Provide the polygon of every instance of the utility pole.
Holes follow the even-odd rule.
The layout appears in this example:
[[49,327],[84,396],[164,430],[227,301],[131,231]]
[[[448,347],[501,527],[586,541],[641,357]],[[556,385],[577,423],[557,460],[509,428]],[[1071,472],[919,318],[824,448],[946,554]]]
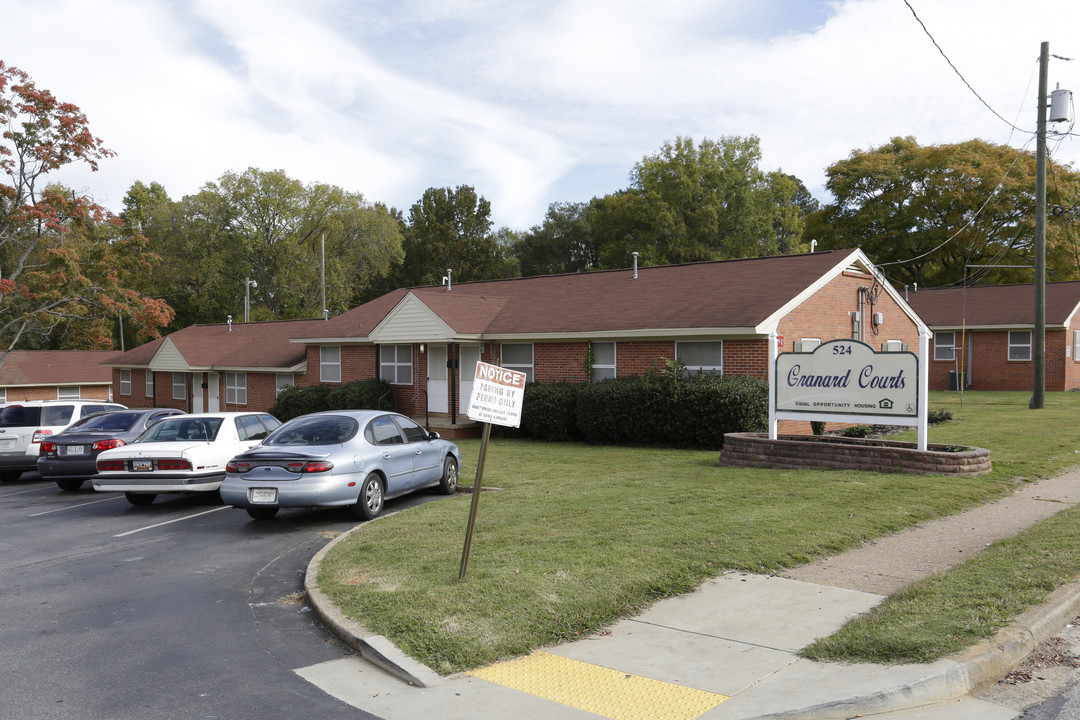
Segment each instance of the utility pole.
[[1046,256],[1046,138],[1049,47],[1048,42],[1042,42],[1040,57],[1038,111],[1037,118],[1036,196],[1035,277],[1035,324],[1033,336],[1033,394],[1028,409],[1043,409],[1045,402],[1045,310]]

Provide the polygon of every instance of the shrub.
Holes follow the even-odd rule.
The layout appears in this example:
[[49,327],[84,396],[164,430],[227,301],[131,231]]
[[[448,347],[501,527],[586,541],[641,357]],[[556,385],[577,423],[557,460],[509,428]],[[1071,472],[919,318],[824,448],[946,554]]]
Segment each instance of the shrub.
[[840,433],[843,437],[860,438],[865,438],[869,436],[871,429],[869,426],[862,424],[858,424],[843,428]]
[[934,425],[953,421],[953,417],[951,412],[943,408],[938,409],[932,409],[928,411],[927,420],[929,425]]
[[295,386],[285,388],[279,393],[273,406],[269,409],[269,413],[283,421],[306,414],[328,410],[374,408],[379,397],[390,390],[391,386],[383,380],[369,379],[361,381],[350,382],[340,386],[316,385],[299,387]]

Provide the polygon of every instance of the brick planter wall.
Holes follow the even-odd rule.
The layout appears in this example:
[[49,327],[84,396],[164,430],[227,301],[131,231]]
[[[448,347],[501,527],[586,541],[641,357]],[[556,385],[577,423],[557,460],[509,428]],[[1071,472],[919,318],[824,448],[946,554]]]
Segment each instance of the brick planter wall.
[[827,468],[864,470],[880,472],[901,472],[917,474],[976,475],[991,472],[990,450],[972,447],[960,452],[947,451],[943,445],[929,444],[927,451],[919,451],[915,443],[909,442],[828,436],[780,435],[773,441],[765,433],[730,433],[725,435],[725,441],[719,462],[720,466],[789,469],[812,469]]

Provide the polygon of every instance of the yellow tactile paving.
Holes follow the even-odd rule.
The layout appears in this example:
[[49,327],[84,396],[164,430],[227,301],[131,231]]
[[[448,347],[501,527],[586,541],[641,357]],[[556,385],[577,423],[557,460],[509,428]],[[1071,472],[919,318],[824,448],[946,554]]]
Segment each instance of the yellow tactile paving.
[[487,681],[615,720],[693,720],[723,702],[728,696],[694,689],[630,674],[543,652],[535,652],[527,656],[476,670],[468,674]]

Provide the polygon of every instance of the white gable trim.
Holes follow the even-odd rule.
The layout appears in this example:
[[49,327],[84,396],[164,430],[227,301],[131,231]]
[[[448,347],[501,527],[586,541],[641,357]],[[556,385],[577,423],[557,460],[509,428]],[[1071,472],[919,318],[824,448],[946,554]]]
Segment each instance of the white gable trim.
[[148,369],[157,372],[191,372],[193,369],[171,339],[166,337],[147,365]]
[[855,249],[834,266],[832,270],[822,275],[797,295],[767,318],[755,328],[756,332],[767,335],[776,332],[779,324],[788,314],[851,267],[855,266],[869,274],[878,278],[878,283],[922,333],[930,331],[928,327],[894,288],[884,279],[869,258],[859,249]]
[[376,326],[368,335],[369,340],[377,344],[406,344],[417,342],[451,341],[457,338],[457,333],[430,308],[410,291]]

